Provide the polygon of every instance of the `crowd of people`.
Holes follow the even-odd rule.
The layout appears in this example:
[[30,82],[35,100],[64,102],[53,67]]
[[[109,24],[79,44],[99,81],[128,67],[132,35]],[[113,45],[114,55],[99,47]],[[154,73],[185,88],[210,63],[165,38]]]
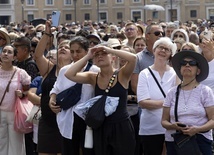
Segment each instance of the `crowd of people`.
[[[51,20],[47,20],[45,24],[32,25],[26,22],[19,24],[13,23],[0,27],[0,78],[1,82],[0,89],[0,154],[9,155],[177,155],[172,134],[179,130],[187,135],[196,137],[200,152],[204,155],[212,155],[212,149],[214,121],[214,22],[198,19],[195,23],[191,21],[185,22],[155,22],[150,19],[145,22],[124,21],[119,24],[103,22],[98,23],[90,21],[66,23],[55,27],[51,26]],[[108,94],[111,97],[119,97],[118,105],[113,113],[106,117],[102,126],[97,129],[93,129],[93,147],[87,149],[84,145],[87,126],[84,120],[79,114],[78,105],[82,104],[94,97],[104,94],[112,76],[117,71]],[[41,117],[38,122],[33,124],[33,132],[25,134],[14,131],[14,118],[16,97],[21,99],[26,97],[35,105],[41,108]],[[76,84],[82,82],[81,98],[76,104],[68,109],[62,109],[57,103],[56,98],[59,93]],[[179,121],[175,119],[174,111],[176,104],[176,91],[179,91],[178,106],[177,110]],[[88,71],[83,71],[89,67]]]

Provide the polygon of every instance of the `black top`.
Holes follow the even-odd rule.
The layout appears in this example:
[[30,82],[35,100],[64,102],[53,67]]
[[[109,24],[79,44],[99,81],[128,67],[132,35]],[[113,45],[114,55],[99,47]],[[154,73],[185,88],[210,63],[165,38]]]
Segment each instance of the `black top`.
[[52,89],[57,77],[56,76],[55,74],[56,70],[56,65],[54,65],[54,66],[50,72],[47,76],[42,83],[42,88],[41,105],[42,118],[46,123],[46,124],[53,127],[57,127],[56,116],[57,115],[53,112],[52,111],[49,106],[49,102],[50,98],[49,94]]
[[[117,80],[116,84],[112,87],[107,95],[107,96],[118,97],[119,97],[119,103],[117,108],[115,112],[111,115],[107,117],[106,116],[105,122],[109,122],[116,123],[126,119],[129,117],[126,106],[127,102],[127,98],[128,90],[123,87],[120,83],[119,81],[118,83],[118,77]],[[95,96],[102,95],[105,93],[105,90],[99,88],[96,81],[95,90]]]
[[31,81],[36,77],[39,75],[39,70],[35,62],[32,58],[32,57],[29,58],[21,62],[15,62],[15,66],[16,66],[25,70],[31,77]]

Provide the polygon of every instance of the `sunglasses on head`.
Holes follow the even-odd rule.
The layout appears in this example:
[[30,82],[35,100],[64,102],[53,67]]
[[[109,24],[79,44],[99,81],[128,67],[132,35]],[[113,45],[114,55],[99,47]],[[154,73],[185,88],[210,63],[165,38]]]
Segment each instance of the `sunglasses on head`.
[[174,37],[178,38],[176,37],[183,38],[185,37],[183,35],[179,35],[175,34]]
[[7,40],[5,39],[4,38],[0,36],[0,40]]
[[150,34],[154,34],[155,36],[159,36],[161,34],[163,37],[164,33],[160,31],[156,31],[153,33],[148,33]]
[[100,42],[93,41],[89,41],[90,45],[92,42],[94,45],[98,45],[99,43]]
[[191,66],[198,66],[198,65],[197,61],[193,60],[190,61],[182,60],[180,63],[181,66],[186,66],[188,64]]

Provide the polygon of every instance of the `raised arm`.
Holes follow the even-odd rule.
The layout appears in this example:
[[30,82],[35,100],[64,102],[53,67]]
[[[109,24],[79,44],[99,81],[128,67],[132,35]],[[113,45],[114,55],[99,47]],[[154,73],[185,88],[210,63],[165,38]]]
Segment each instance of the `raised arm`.
[[34,53],[35,60],[40,72],[40,75],[44,77],[46,73],[47,74],[49,72],[50,68],[52,68],[54,64],[45,57],[44,54],[45,50],[49,40],[50,40],[51,34],[51,22],[47,20],[46,23],[45,31],[44,34],[38,44],[35,50],[35,55]]

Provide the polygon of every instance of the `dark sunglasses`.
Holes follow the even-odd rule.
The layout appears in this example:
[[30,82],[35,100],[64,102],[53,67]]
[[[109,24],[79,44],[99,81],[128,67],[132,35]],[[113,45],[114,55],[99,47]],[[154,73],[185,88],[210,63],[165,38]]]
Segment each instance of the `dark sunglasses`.
[[164,33],[160,31],[156,31],[153,33],[147,33],[150,34],[154,34],[155,36],[159,36],[161,34],[163,37]]
[[89,44],[93,43],[94,45],[98,45],[100,43],[95,41],[90,41]]
[[198,66],[198,65],[197,61],[193,60],[190,61],[182,60],[180,63],[181,66],[186,66],[188,64],[191,66]]
[[117,49],[120,50],[121,48],[121,46],[115,46],[117,47],[113,47],[113,49]]
[[0,36],[0,40],[7,40],[5,39],[4,38]]
[[175,34],[174,37],[178,38],[176,37],[183,38],[185,37],[183,35],[179,35]]

